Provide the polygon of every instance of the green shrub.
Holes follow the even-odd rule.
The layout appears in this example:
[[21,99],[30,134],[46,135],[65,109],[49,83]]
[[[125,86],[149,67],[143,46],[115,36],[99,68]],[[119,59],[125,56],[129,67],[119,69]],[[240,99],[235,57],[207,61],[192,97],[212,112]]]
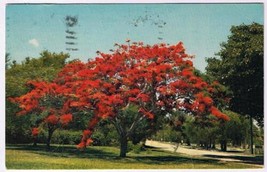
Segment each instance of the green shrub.
[[146,150],[145,149],[142,143],[134,144],[132,142],[128,142],[127,152],[132,152],[138,154],[142,151]]
[[165,125],[162,130],[157,131],[157,133],[152,136],[152,139],[160,141],[173,142],[180,142],[182,137],[181,132],[179,131],[174,130],[171,126],[167,125]]
[[[82,132],[80,131],[62,130],[58,129],[56,130],[55,130],[52,136],[51,141],[52,144],[69,144],[73,145],[78,144],[81,140],[81,138]],[[37,143],[43,143],[45,144],[47,140],[48,132],[45,130],[41,129],[39,134],[38,135],[37,139]]]
[[108,144],[108,138],[106,138],[102,132],[97,131],[92,134],[93,145],[98,146],[104,146]]
[[62,144],[77,144],[81,141],[81,137],[82,133],[81,131],[62,130],[58,130],[60,129],[56,130],[53,134],[51,141],[51,143]]

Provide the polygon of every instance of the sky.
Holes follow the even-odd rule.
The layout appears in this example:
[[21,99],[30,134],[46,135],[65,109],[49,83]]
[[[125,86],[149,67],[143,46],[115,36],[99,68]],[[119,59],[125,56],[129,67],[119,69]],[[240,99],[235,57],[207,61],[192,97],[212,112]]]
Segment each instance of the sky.
[[[6,52],[10,54],[11,59],[20,62],[27,57],[39,57],[39,54],[44,50],[57,53],[62,52],[69,53],[72,59],[78,59],[85,61],[96,57],[96,51],[108,53],[110,49],[113,49],[115,43],[123,44],[127,39],[138,42],[140,41],[152,45],[162,43],[175,44],[179,42],[183,42],[187,53],[195,56],[193,61],[196,68],[204,72],[206,66],[205,57],[215,57],[214,54],[220,50],[220,44],[227,41],[227,38],[230,34],[230,29],[232,25],[249,24],[255,22],[263,24],[264,20],[264,14],[263,4],[260,3],[240,4],[166,4],[161,4],[57,4],[16,4],[8,4],[6,7]],[[72,16],[77,16],[78,20],[78,24],[71,29],[77,33],[74,48],[78,48],[78,51],[68,51],[65,49],[72,46],[65,44],[67,35],[65,31],[67,30],[64,19],[67,15]]]

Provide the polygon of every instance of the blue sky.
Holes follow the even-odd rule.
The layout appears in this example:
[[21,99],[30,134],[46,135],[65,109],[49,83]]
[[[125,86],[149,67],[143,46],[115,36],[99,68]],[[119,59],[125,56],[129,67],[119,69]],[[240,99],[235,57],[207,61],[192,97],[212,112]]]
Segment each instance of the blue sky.
[[230,33],[230,29],[232,25],[249,24],[255,22],[263,24],[264,20],[263,15],[263,4],[104,4],[60,5],[24,5],[6,5],[6,52],[10,53],[12,60],[16,60],[19,62],[27,57],[38,57],[43,50],[47,50],[53,52],[67,52],[66,38],[64,18],[67,15],[78,16],[78,25],[72,29],[77,32],[77,45],[74,46],[80,50],[75,52],[69,52],[72,59],[78,58],[85,61],[96,56],[96,51],[109,52],[113,47],[114,43],[125,43],[126,38],[132,41],[142,41],[146,44],[156,44],[162,42],[172,44],[182,41],[188,54],[195,55],[194,66],[204,72],[206,64],[205,57],[210,57],[220,50],[220,42],[227,41],[227,37]]

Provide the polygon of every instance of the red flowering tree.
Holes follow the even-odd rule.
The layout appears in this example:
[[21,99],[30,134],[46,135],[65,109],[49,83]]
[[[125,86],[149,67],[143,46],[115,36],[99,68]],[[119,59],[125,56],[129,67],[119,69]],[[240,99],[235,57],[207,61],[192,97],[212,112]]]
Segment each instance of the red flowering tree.
[[52,83],[43,82],[37,81],[31,81],[26,84],[33,89],[26,94],[19,97],[9,99],[13,102],[18,104],[21,109],[16,115],[23,115],[30,114],[34,115],[34,122],[32,130],[32,135],[34,139],[34,145],[36,145],[36,142],[39,131],[38,127],[44,124],[48,131],[47,143],[47,147],[49,148],[52,135],[55,130],[60,127],[65,126],[72,120],[72,114],[67,110],[70,108],[65,108],[59,85]]
[[[219,111],[214,105],[211,95],[214,89],[199,77],[194,75],[194,69],[190,56],[186,54],[182,42],[175,45],[168,46],[164,44],[151,46],[140,43],[128,43],[128,45],[115,45],[119,47],[110,54],[99,53],[99,57],[87,63],[77,62],[66,65],[60,73],[55,81],[56,85],[61,85],[60,93],[66,97],[65,106],[65,110],[72,109],[87,111],[91,111],[94,115],[88,124],[88,128],[84,130],[81,142],[77,147],[84,148],[92,142],[91,135],[98,122],[103,119],[108,119],[115,127],[120,137],[120,157],[126,157],[127,143],[128,139],[143,120],[147,120],[151,122],[155,122],[159,116],[165,116],[176,111],[182,111],[199,118],[212,114],[219,119],[226,120],[230,120],[227,116]],[[138,112],[129,118],[129,114],[126,113],[129,106],[134,106],[138,108]]]

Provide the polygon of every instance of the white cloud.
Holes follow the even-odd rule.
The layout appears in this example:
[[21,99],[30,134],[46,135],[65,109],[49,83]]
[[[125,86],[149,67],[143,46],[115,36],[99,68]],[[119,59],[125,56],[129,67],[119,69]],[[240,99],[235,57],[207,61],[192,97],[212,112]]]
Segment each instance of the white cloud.
[[28,43],[35,47],[38,47],[39,45],[39,44],[38,40],[34,38],[34,39],[29,40]]

